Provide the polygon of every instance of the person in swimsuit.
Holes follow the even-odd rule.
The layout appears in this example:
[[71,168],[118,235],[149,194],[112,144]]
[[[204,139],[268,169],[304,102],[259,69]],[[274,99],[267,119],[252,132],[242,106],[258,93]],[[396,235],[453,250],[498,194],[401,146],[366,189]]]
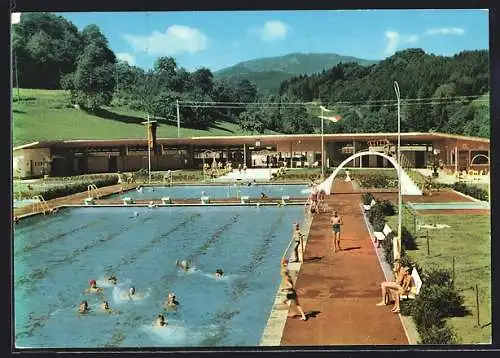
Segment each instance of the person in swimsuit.
[[117,284],[117,280],[116,276],[112,275],[106,280],[111,284],[115,285]]
[[215,277],[219,279],[223,277],[224,275],[224,273],[222,269],[216,269],[215,273]]
[[283,303],[286,304],[290,303],[290,307],[295,311],[295,313],[289,314],[288,317],[294,317],[298,315],[301,315],[301,320],[306,321],[307,318],[299,302],[298,296],[290,274],[288,270],[283,271],[284,281],[284,287],[281,291],[286,291],[286,298]]
[[341,225],[343,225],[343,222],[341,217],[339,216],[337,211],[334,211],[331,220],[333,234],[334,248],[334,252],[340,251],[342,250],[340,246],[340,241]]
[[88,302],[86,301],[82,301],[79,306],[79,311],[77,311],[81,314],[85,314],[89,312]]
[[398,314],[400,309],[399,304],[399,294],[406,294],[411,288],[411,275],[408,274],[409,269],[401,266],[401,261],[397,260],[394,263],[394,269],[395,281],[385,281],[380,284],[381,289],[382,299],[379,303],[375,304],[378,306],[383,306],[388,305],[392,298],[395,302],[394,308],[391,311]]
[[[292,262],[303,262],[303,235],[300,231],[300,227],[298,223],[294,223],[294,229],[293,238],[295,245],[293,250],[294,256]],[[301,254],[301,258],[299,261],[299,247],[300,249]]]
[[164,308],[176,308],[179,304],[179,303],[176,299],[176,297],[174,293],[169,293],[168,296],[167,300],[164,305]]
[[159,314],[156,320],[156,326],[159,327],[163,327],[167,325],[167,322],[165,316],[163,314]]
[[101,305],[101,308],[106,312],[111,313],[112,311],[112,310],[109,305],[108,301],[104,301]]
[[89,282],[89,289],[88,287],[85,291],[85,293],[99,293],[103,291],[103,289],[99,287],[97,287],[96,280],[92,279]]
[[190,266],[188,262],[186,261],[188,260],[183,260],[180,262],[176,261],[177,266],[184,270],[184,271],[188,271]]

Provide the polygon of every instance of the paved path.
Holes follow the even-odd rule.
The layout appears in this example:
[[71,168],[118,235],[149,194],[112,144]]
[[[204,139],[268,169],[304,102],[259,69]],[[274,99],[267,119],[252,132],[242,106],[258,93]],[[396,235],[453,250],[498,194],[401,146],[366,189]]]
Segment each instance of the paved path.
[[282,346],[343,345],[407,345],[408,341],[399,316],[390,312],[391,306],[383,307],[374,306],[380,299],[380,282],[385,280],[360,209],[361,195],[353,192],[351,183],[334,182],[335,192],[345,193],[326,197],[327,204],[333,209],[337,209],[342,216],[344,223],[341,241],[341,247],[346,250],[335,254],[331,252],[332,244],[329,213],[315,216],[311,228],[305,254],[305,261],[300,270],[296,285],[301,305],[306,312],[314,313],[305,323],[297,318],[287,318],[281,342]]

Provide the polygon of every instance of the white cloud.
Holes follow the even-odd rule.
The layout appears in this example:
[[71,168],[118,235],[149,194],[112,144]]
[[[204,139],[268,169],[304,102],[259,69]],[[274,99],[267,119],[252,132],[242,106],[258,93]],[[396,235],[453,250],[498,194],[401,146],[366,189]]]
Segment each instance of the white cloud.
[[270,42],[277,40],[284,39],[291,28],[289,25],[281,21],[275,20],[267,21],[262,27],[250,30],[259,36],[262,40]]
[[137,52],[146,52],[150,55],[165,56],[170,56],[183,53],[188,53],[192,54],[204,50],[208,47],[208,37],[203,33],[199,29],[181,25],[172,25],[163,33],[158,31],[154,31],[148,36],[126,34],[122,35]]
[[419,36],[414,34],[408,35],[402,35],[395,31],[386,31],[385,36],[387,40],[387,44],[384,52],[387,54],[391,54],[402,44],[414,43],[419,40]]
[[135,63],[136,57],[128,53],[117,53],[116,56],[118,60],[126,62],[130,65],[132,66],[135,65],[136,61]]
[[452,28],[439,28],[429,29],[423,34],[428,35],[464,35],[466,31],[462,28],[454,27]]

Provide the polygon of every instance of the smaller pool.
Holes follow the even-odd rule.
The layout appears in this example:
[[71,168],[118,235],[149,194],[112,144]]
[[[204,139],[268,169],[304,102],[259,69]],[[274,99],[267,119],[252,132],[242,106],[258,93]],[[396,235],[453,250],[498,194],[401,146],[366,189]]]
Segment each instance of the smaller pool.
[[433,203],[413,203],[409,202],[408,204],[412,209],[417,210],[429,210],[450,209],[454,210],[463,209],[490,209],[489,203],[483,202],[474,202],[455,202]]
[[247,184],[241,185],[190,185],[166,187],[143,187],[141,192],[133,189],[122,194],[117,194],[107,197],[107,199],[113,199],[129,197],[138,200],[144,200],[159,199],[163,197],[169,197],[172,199],[194,199],[203,196],[209,196],[210,198],[217,199],[233,197],[248,196],[251,198],[259,198],[263,192],[267,197],[281,198],[284,194],[293,197],[307,197],[309,190],[306,184],[280,185],[266,185],[256,184],[249,186]]

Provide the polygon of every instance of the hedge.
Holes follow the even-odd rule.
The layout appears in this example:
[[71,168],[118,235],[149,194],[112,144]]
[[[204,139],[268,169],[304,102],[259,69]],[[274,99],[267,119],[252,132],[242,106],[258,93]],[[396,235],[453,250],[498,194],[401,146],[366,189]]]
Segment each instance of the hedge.
[[488,192],[485,190],[481,188],[474,186],[468,185],[465,183],[459,182],[455,182],[452,186],[453,189],[467,195],[482,201],[487,201],[488,199]]

